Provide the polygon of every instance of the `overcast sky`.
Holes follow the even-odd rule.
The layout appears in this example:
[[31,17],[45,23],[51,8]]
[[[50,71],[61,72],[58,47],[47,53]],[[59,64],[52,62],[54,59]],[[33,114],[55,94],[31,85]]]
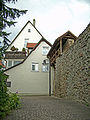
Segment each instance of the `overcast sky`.
[[24,9],[28,10],[27,14],[24,15],[18,19],[15,20],[18,22],[15,26],[16,27],[7,28],[7,29],[10,33],[12,30],[12,33],[9,38],[11,40],[15,39],[14,38],[18,33],[21,29],[26,23],[29,19],[32,23],[33,19],[36,19],[36,27],[40,32],[49,42],[53,43],[57,37],[58,37],[64,33],[69,30],[74,34],[77,36],[82,32],[89,23],[90,21],[90,0],[17,0],[19,1],[15,4],[11,4],[8,6],[15,7],[20,9]]

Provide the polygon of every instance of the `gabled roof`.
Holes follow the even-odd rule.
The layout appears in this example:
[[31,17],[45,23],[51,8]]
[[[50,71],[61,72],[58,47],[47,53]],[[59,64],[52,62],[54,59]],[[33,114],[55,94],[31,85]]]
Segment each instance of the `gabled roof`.
[[27,48],[34,48],[35,47],[37,43],[27,43]]
[[43,37],[36,45],[26,58],[20,63],[13,66],[5,70],[4,71],[4,72],[17,66],[19,66],[19,65],[24,63],[24,62],[29,56],[40,44],[40,43],[44,41],[45,42],[50,46],[52,47],[52,44],[45,39]]
[[14,39],[7,48],[8,49],[11,44],[12,46],[12,44],[17,38],[27,25],[28,24],[30,23],[36,30],[40,35],[44,38],[42,35],[33,24],[29,21],[25,24],[25,25],[20,31]]
[[77,38],[72,32],[68,30],[68,31],[56,39],[54,43],[47,56],[49,56],[52,51],[56,48],[59,43],[60,45],[60,40],[64,39],[62,38],[72,39],[76,40]]

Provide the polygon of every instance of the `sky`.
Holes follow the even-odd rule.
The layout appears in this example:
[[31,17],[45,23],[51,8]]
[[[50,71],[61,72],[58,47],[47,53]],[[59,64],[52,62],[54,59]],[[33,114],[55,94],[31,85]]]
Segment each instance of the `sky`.
[[90,0],[17,0],[19,1],[14,4],[9,4],[10,7],[14,7],[20,9],[28,10],[27,14],[26,14],[15,20],[17,22],[15,25],[15,27],[11,27],[6,29],[8,32],[12,32],[12,33],[9,37],[10,40],[12,41],[18,33],[27,22],[29,19],[32,23],[34,18],[36,21],[36,27],[39,31],[44,37],[46,39],[51,43],[53,44],[56,39],[57,38],[69,30],[74,34],[77,36],[83,31],[90,22]]

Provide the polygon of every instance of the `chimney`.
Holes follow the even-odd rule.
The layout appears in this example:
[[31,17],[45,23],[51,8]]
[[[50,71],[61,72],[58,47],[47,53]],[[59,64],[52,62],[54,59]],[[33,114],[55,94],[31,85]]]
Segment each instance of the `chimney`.
[[37,20],[33,19],[33,25],[35,26],[36,21]]

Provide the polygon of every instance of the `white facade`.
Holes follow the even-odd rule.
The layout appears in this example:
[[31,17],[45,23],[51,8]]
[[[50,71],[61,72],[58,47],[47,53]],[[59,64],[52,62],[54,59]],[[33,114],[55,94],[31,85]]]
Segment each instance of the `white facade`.
[[[5,73],[10,76],[9,77],[7,81],[7,82],[11,82],[11,87],[9,87],[9,90],[12,92],[16,92],[24,94],[43,95],[48,95],[49,93],[49,72],[48,72],[46,67],[43,67],[43,65],[48,64],[48,60],[46,55],[43,54],[43,48],[47,48],[46,47],[50,49],[51,48],[45,41],[41,41],[39,45],[36,48],[27,58],[24,62],[16,66],[11,68],[12,69],[7,69],[5,72]],[[51,85],[52,87],[52,83],[51,81]],[[46,63],[44,64],[43,64],[44,62]],[[46,62],[44,61],[46,60]]]
[[23,61],[23,59],[6,59],[6,63],[4,64],[6,64],[6,68],[8,68],[17,64]]
[[26,42],[31,43],[37,43],[41,40],[42,36],[32,23],[31,23],[29,20],[19,33],[13,41],[7,50],[7,51],[11,51],[10,50],[13,45],[15,48],[18,48],[18,51],[22,51],[22,47],[23,48],[27,47],[25,45],[28,43]]
[[[23,48],[27,49],[26,48],[27,43],[38,43],[41,39],[43,37],[40,33],[30,21],[29,20],[26,24],[18,34],[12,42],[6,51],[7,52],[8,51],[12,51],[10,50],[12,47],[13,46],[16,48],[18,48],[18,51],[22,51]],[[20,60],[14,59],[8,59],[10,58],[6,59],[6,63],[5,61],[4,63],[7,69],[8,68],[14,65],[15,65],[15,61],[19,61],[17,62],[22,61],[24,60],[22,59],[18,59]],[[9,65],[10,61],[12,65],[11,66]],[[27,53],[27,50],[26,51]]]

